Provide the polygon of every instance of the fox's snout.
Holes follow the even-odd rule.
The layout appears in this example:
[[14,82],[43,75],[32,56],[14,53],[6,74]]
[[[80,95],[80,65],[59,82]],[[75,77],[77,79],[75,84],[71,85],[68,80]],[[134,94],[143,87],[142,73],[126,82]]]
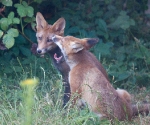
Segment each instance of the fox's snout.
[[37,52],[38,54],[42,53],[42,50],[38,49],[37,48]]
[[47,49],[41,49],[37,48],[37,53],[39,54],[43,54],[47,52]]

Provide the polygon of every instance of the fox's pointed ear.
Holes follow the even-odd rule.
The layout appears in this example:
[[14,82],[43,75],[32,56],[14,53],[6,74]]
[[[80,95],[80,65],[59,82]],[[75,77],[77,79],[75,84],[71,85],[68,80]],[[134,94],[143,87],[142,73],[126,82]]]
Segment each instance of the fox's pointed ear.
[[54,23],[52,27],[54,28],[52,29],[56,32],[59,32],[59,35],[63,35],[64,33],[64,31],[66,23],[64,18],[61,18],[59,19]]
[[86,49],[88,50],[92,47],[97,43],[99,42],[99,39],[97,38],[84,38],[83,40],[83,44]]
[[36,25],[37,30],[43,29],[43,28],[47,27],[48,24],[40,12],[39,11],[36,15],[36,19],[37,27]]
[[78,43],[72,42],[71,47],[74,53],[77,53],[85,48],[84,47],[82,44]]

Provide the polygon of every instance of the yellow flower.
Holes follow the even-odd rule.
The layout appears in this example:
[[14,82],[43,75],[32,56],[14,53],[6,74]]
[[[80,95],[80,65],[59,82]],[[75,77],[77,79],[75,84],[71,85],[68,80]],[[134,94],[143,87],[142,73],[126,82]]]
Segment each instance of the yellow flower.
[[20,84],[22,87],[29,86],[36,86],[38,84],[39,80],[36,78],[32,79],[27,79],[20,82]]

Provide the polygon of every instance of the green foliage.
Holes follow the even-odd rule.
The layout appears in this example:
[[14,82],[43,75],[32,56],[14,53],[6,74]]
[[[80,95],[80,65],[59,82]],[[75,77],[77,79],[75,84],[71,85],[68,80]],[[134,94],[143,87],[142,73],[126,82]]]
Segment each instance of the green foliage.
[[0,3],[1,1],[3,5],[8,6],[12,6],[13,3],[12,0],[0,0]]
[[27,17],[25,16],[29,17],[32,17],[33,15],[33,9],[34,11],[33,7],[29,6],[28,5],[25,1],[21,1],[23,2],[20,4],[16,4],[13,6],[17,8],[17,13],[18,13],[20,17]]
[[131,85],[139,85],[139,80],[141,84],[142,83],[149,83],[150,79],[149,73],[150,63],[149,53],[150,45],[148,41],[150,40],[149,33],[150,31],[147,25],[146,21],[149,20],[148,15],[143,14],[147,8],[147,0],[124,1],[124,0],[117,1],[113,0],[107,0],[103,1],[95,0],[81,1],[79,0],[75,1],[73,0],[69,1],[51,0],[53,1],[45,0],[46,1],[38,0],[27,0],[21,1],[17,0],[14,2],[11,0],[7,2],[5,0],[1,0],[1,9],[5,4],[5,14],[3,11],[1,12],[2,16],[0,20],[0,37],[2,42],[9,50],[3,50],[3,48],[0,43],[0,48],[2,48],[0,52],[0,62],[2,66],[0,70],[5,71],[9,71],[4,68],[6,64],[17,57],[28,57],[32,56],[30,49],[32,43],[36,42],[36,38],[34,28],[35,30],[35,15],[37,11],[42,12],[48,22],[52,25],[59,17],[64,17],[66,21],[65,35],[71,35],[82,38],[85,37],[98,37],[101,41],[94,47],[91,50],[101,62],[102,62],[108,73],[111,81],[116,87],[120,86],[127,87]]
[[[30,47],[33,42],[36,42],[35,30],[34,32],[32,28],[31,30],[31,25],[34,26],[35,22],[34,11],[33,7],[30,5],[37,5],[37,4],[36,0],[32,1],[19,1],[19,0],[14,2],[11,0],[10,0],[6,2],[6,0],[2,0],[1,3],[1,9],[0,28],[0,36],[1,40],[0,45],[0,68],[1,74],[8,73],[13,73],[13,69],[10,68],[9,65],[10,67],[9,61],[10,63],[12,59],[16,59],[16,57],[20,56],[27,57],[31,56],[31,54]],[[16,70],[16,72],[21,72],[22,70],[18,67],[20,66],[14,66],[14,67]],[[3,48],[3,43],[6,46],[4,47]],[[5,5],[5,7],[2,6]],[[40,2],[39,0],[38,3]],[[7,49],[4,48],[6,47]]]
[[[102,120],[99,119],[96,114],[92,113],[87,107],[81,110],[75,106],[71,109],[71,104],[69,101],[67,109],[62,109],[62,100],[63,92],[61,76],[54,70],[51,64],[50,60],[45,61],[47,58],[38,58],[33,56],[28,58],[22,59],[18,59],[18,63],[16,60],[12,60],[9,64],[9,70],[13,70],[11,73],[7,73],[2,77],[0,77],[0,91],[1,95],[0,102],[1,102],[0,109],[1,109],[0,122],[1,125],[15,124],[16,125],[22,125],[25,120],[26,115],[31,116],[29,119],[32,118],[32,123],[42,125],[52,124],[53,125],[108,125],[112,124],[117,125],[140,125],[140,123],[147,125],[149,122],[149,116],[145,117],[138,116],[131,121],[127,121],[109,120],[104,119]],[[36,77],[40,78],[39,83],[35,90],[31,89],[29,93],[25,93],[29,91],[29,90],[21,89],[19,83],[19,82],[28,78],[32,78]],[[136,102],[142,101],[144,97],[149,96],[148,94],[150,93],[148,90],[141,93],[139,90],[135,89],[134,94],[141,97],[141,100],[136,100]],[[32,111],[32,117],[31,115],[27,113],[31,113]],[[50,70],[46,67],[49,66]],[[32,105],[32,110],[30,108]],[[34,97],[33,95],[34,92]],[[31,99],[32,96],[32,101]]]
[[114,29],[118,28],[122,28],[124,30],[128,29],[130,26],[134,26],[135,24],[135,22],[132,18],[131,20],[127,14],[127,12],[123,11],[122,10],[116,20],[112,23],[108,25],[108,27]]
[[[63,16],[67,21],[66,31],[66,35],[73,35],[77,37],[99,37],[102,41],[91,50],[103,64],[103,60],[106,68],[113,84],[117,87],[118,86],[127,87],[131,85],[129,84],[135,85],[139,85],[139,72],[144,72],[140,74],[145,78],[148,84],[150,80],[149,74],[148,76],[150,66],[149,63],[150,58],[149,56],[149,50],[150,46],[149,46],[148,42],[150,38],[146,36],[150,31],[147,25],[144,21],[145,16],[144,12],[147,8],[147,0],[139,1],[138,0],[134,1],[126,1],[126,2],[122,0],[118,2],[113,0],[103,1],[94,0],[92,1],[81,2],[77,1],[67,2],[66,3],[63,9],[60,7],[56,6],[57,13],[56,17]],[[146,31],[144,34],[143,30]],[[140,28],[140,30],[136,30]]]
[[[0,0],[0,11],[4,9],[5,11],[0,12],[0,68],[0,91],[1,95],[0,102],[1,102],[0,109],[1,109],[0,116],[0,124],[20,124],[23,120],[24,116],[20,115],[22,108],[22,99],[21,95],[22,91],[19,86],[20,81],[29,78],[39,77],[40,83],[37,89],[37,93],[35,96],[35,105],[33,105],[33,112],[35,115],[33,118],[33,124],[51,124],[55,125],[62,124],[70,124],[74,125],[91,124],[95,125],[100,124],[129,124],[129,122],[124,122],[104,120],[99,120],[96,115],[91,112],[86,108],[80,111],[76,108],[70,108],[67,110],[62,109],[62,102],[63,90],[61,77],[53,66],[51,60],[46,56],[43,58],[37,57],[32,54],[30,50],[31,44],[36,41],[35,28],[35,15],[37,11],[41,12],[49,23],[52,24],[60,17],[64,17],[66,21],[65,35],[71,35],[82,38],[85,37],[98,37],[101,41],[94,47],[91,50],[102,63],[108,72],[110,80],[114,87],[119,87],[131,89],[138,86],[140,87],[149,86],[150,78],[150,45],[149,43],[150,39],[149,35],[150,29],[148,25],[149,15],[145,15],[144,11],[147,9],[147,0],[142,0],[126,1],[122,0],[118,1],[114,0],[89,0],[85,1],[77,0],[34,0],[14,0],[16,1],[8,0]],[[146,124],[145,119],[142,121],[141,116],[140,118],[141,122]],[[3,48],[3,44],[8,48],[8,49]],[[132,124],[138,124],[137,122]]]
[[3,32],[4,31],[0,30],[0,39],[3,35]]
[[8,26],[15,24],[19,24],[20,22],[19,18],[15,18],[14,16],[14,12],[10,12],[8,16],[8,18],[1,18],[0,22],[1,26],[1,29],[5,31],[10,27]]
[[19,34],[17,29],[11,28],[6,32],[8,33],[3,36],[3,42],[8,49],[12,47],[14,45],[15,41],[14,37],[17,37],[18,35]]
[[[33,26],[34,20],[35,22],[35,17],[32,15],[34,15],[34,11],[33,7],[28,4],[32,3],[37,1],[28,2],[24,1],[17,1],[19,2],[15,4],[11,4],[14,2],[10,0],[8,1],[2,1],[2,4],[6,6],[11,6],[11,10],[13,9],[13,11],[12,11],[6,11],[10,9],[6,7],[4,8],[6,13],[4,13],[5,15],[1,12],[3,16],[4,17],[0,19],[0,35],[2,39],[3,44],[9,49],[16,45],[16,41],[18,45],[18,43],[14,37],[17,37],[21,35],[26,39],[25,42],[26,44],[33,43],[33,41],[29,40],[31,39],[27,37],[25,33],[24,35],[24,29],[27,29],[31,23]],[[27,46],[23,47],[27,50],[28,48]],[[25,53],[24,50],[22,51],[20,51],[21,53],[24,52],[23,54]],[[31,36],[35,38],[35,35]],[[27,55],[26,53],[25,55]],[[13,51],[12,52],[13,54]]]

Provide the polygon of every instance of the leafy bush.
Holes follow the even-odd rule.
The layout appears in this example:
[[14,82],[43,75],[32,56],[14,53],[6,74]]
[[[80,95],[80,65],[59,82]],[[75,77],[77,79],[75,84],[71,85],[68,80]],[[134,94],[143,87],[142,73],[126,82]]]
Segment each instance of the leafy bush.
[[[107,71],[110,77],[111,82],[117,87],[119,86],[126,87],[133,87],[134,85],[147,86],[150,80],[149,70],[150,66],[150,57],[149,59],[150,52],[149,50],[150,46],[149,42],[150,38],[148,34],[150,31],[148,25],[149,16],[144,13],[147,8],[147,0],[124,1],[124,0],[117,1],[113,0],[90,0],[86,1],[74,0],[54,0],[48,1],[50,0],[41,1],[43,0],[21,1],[18,0],[6,2],[5,0],[2,0],[1,5],[1,10],[0,10],[2,17],[0,21],[0,35],[1,39],[0,46],[1,51],[0,52],[1,75],[7,71],[6,65],[10,65],[10,62],[17,57],[29,58],[32,54],[29,48],[32,43],[36,42],[35,31],[35,15],[37,11],[41,12],[50,24],[54,23],[59,17],[64,17],[66,21],[65,35],[71,35],[82,38],[85,37],[96,37],[100,38],[100,42],[91,50],[103,64]],[[5,47],[9,49],[4,50]]]
[[[122,85],[125,87],[130,87],[136,85],[144,86],[148,85],[150,79],[149,72],[150,64],[148,55],[150,55],[149,47],[150,49],[149,43],[148,43],[150,39],[148,35],[147,35],[150,31],[145,21],[149,19],[144,13],[147,8],[147,0],[139,1],[138,0],[134,1],[128,1],[124,2],[123,0],[119,1],[111,0],[107,0],[101,1],[96,0],[88,1],[81,1],[75,2],[77,1],[65,2],[64,6],[56,6],[57,11],[56,16],[57,18],[63,16],[67,20],[66,35],[73,35],[79,37],[100,37],[100,42],[92,51],[101,61],[105,60],[104,65],[108,71],[109,76],[110,74],[111,81],[114,85],[118,86]],[[146,31],[144,34],[143,30]]]
[[[144,14],[146,9],[148,0],[118,0],[120,1],[112,0],[43,0],[1,0],[0,5],[0,88],[1,96],[0,103],[1,101],[0,109],[2,109],[0,118],[1,120],[0,124],[20,124],[24,117],[20,113],[22,110],[22,100],[21,95],[22,91],[18,85],[21,80],[35,77],[39,77],[40,83],[37,89],[37,93],[34,98],[36,99],[33,111],[35,115],[32,121],[36,124],[101,124],[109,124],[113,122],[115,124],[133,124],[127,122],[111,121],[107,120],[101,121],[93,113],[86,109],[80,111],[76,108],[70,108],[67,110],[62,109],[62,102],[63,90],[61,77],[54,68],[48,56],[44,58],[40,58],[32,54],[30,50],[31,44],[36,43],[35,28],[35,18],[36,12],[40,11],[51,25],[60,17],[64,17],[66,21],[65,35],[71,35],[82,38],[85,37],[98,37],[101,41],[94,47],[91,50],[102,63],[108,72],[111,83],[116,87],[132,88],[136,86],[148,86],[150,81],[150,57],[149,59],[150,51],[150,45],[149,43],[150,39],[149,32],[150,34],[150,29],[148,25],[149,21],[149,15]],[[143,119],[143,121],[139,115],[140,123],[148,124],[149,120],[149,117]],[[140,98],[146,97],[147,94]],[[137,120],[135,120],[135,124],[137,124]]]
[[11,60],[17,58],[15,57],[22,56],[27,57],[31,56],[31,54],[30,47],[33,42],[36,42],[35,30],[34,32],[33,30],[35,26],[34,8],[31,6],[40,2],[40,0],[28,1],[29,2],[16,0],[15,1],[9,0],[10,1],[2,0],[0,6],[1,7],[0,12],[1,16],[0,23],[0,40],[1,38],[0,45],[0,65],[1,63],[0,70],[2,71],[1,74],[9,72],[13,72],[10,67],[7,70],[6,66],[10,66],[11,65],[10,62]]

